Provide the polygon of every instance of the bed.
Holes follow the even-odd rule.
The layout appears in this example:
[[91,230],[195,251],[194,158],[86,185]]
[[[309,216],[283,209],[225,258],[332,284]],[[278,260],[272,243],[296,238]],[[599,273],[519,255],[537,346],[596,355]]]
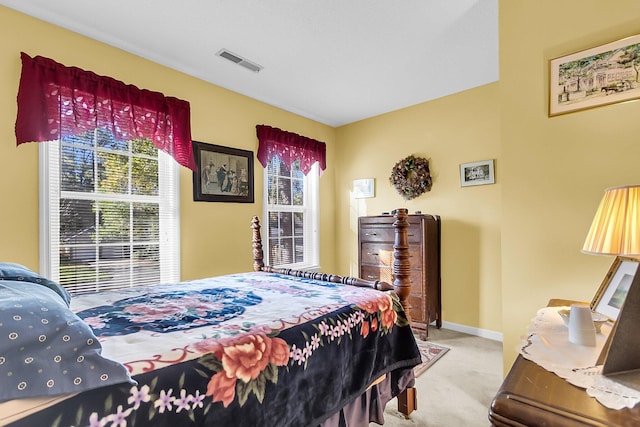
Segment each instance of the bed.
[[399,409],[407,416],[416,407],[413,368],[422,361],[406,314],[410,273],[405,210],[400,208],[395,218],[394,284],[264,266],[259,221],[255,216],[252,221],[254,271],[190,281],[90,294],[70,295],[61,286],[18,264],[0,263],[1,310],[0,319],[0,424],[14,427],[51,426],[57,427],[80,426],[368,426],[370,421],[384,423],[384,406],[397,395]]

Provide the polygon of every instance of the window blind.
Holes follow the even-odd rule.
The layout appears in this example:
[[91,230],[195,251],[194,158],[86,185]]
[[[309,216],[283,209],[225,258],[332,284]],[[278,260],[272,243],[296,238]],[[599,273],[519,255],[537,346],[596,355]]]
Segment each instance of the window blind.
[[300,169],[300,160],[295,160],[290,167],[276,154],[267,164],[265,171],[265,185],[266,227],[266,263],[272,266],[284,266],[300,269],[313,269],[318,267],[319,260],[317,198],[318,200],[318,182],[317,163],[312,166],[312,173],[305,175]]
[[56,280],[73,294],[179,281],[179,167],[170,156],[157,149],[149,139],[118,140],[109,132],[101,128],[64,138],[60,141],[40,145],[41,173],[40,191],[41,227],[41,270],[46,276]]

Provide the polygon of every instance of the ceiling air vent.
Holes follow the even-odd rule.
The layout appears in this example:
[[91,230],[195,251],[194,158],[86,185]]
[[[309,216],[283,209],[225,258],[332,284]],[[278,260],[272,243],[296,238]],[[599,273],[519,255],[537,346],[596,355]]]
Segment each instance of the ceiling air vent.
[[217,54],[219,56],[237,64],[249,70],[257,73],[257,72],[261,71],[263,67],[253,62],[239,56],[225,49],[221,49]]

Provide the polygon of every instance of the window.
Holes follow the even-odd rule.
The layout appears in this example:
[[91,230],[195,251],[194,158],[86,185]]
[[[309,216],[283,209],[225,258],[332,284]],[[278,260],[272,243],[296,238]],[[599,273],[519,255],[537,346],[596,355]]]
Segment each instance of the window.
[[318,204],[319,187],[318,178],[321,170],[326,169],[326,143],[266,125],[256,125],[256,131],[259,143],[257,155],[258,159],[265,169],[264,176],[265,187],[264,200],[264,216],[267,220],[267,231],[263,234],[266,263],[272,266],[284,266],[297,269],[317,269],[319,265]]
[[190,107],[188,102],[145,89],[74,67],[67,67],[48,58],[37,56],[33,58],[21,51],[22,69],[17,99],[18,109],[15,128],[17,144],[39,141],[40,212],[40,273],[59,282],[71,292],[86,292],[179,280],[179,235],[178,164],[196,171],[190,132]]
[[71,292],[77,293],[177,281],[179,277],[179,235],[178,165],[171,157],[155,147],[151,140],[143,138],[121,141],[103,127],[40,145],[40,166],[41,272],[60,283]]
[[283,266],[299,269],[314,269],[319,267],[318,210],[318,163],[314,164],[306,177],[300,168],[300,159],[293,161],[290,169],[280,156],[275,155],[267,163],[264,174],[265,189],[264,200],[265,212],[263,217],[267,218],[266,230],[263,234],[266,264],[273,266]]

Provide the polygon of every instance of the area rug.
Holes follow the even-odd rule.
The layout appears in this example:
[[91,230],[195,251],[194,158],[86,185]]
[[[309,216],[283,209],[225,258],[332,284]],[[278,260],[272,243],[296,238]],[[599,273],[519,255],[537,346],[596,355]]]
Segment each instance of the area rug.
[[436,344],[416,338],[416,341],[420,350],[422,358],[422,363],[414,367],[414,373],[416,377],[417,377],[423,373],[450,350],[449,348]]

